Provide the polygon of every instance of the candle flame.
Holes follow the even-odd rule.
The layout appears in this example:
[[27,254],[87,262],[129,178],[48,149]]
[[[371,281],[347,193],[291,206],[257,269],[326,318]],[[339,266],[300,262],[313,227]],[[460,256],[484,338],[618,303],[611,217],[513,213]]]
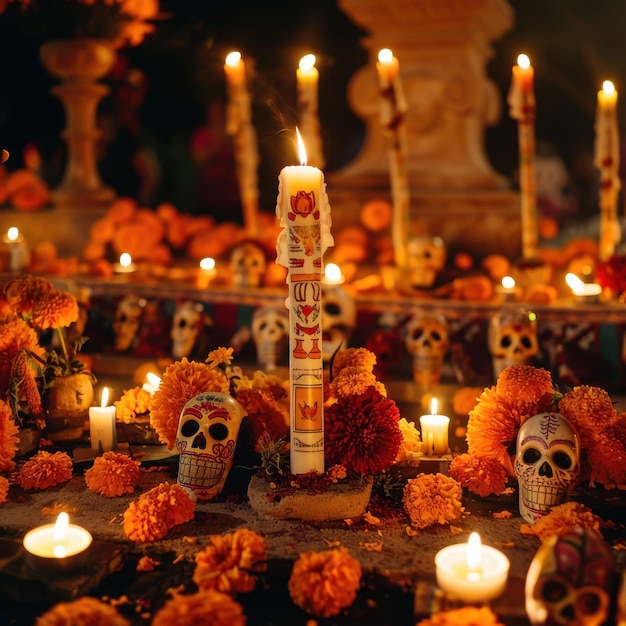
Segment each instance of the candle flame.
[[309,71],[314,67],[316,62],[316,58],[314,54],[307,54],[300,59],[299,64],[299,68],[304,71]]
[[18,239],[19,235],[19,231],[17,227],[10,227],[7,232],[7,238],[11,241],[15,241]]
[[59,558],[63,558],[67,556],[67,550],[65,546],[58,544],[54,546],[53,551],[54,557]]
[[466,558],[468,567],[472,573],[480,568],[481,564],[481,542],[480,535],[476,532],[472,532],[469,537],[468,541]]
[[380,63],[387,64],[391,63],[393,59],[393,53],[390,49],[386,48],[384,48],[379,51],[378,56],[378,60]]
[[615,87],[612,81],[606,79],[603,83],[602,88],[604,92],[607,96],[612,95],[615,91]]
[[216,265],[215,259],[211,257],[206,257],[202,259],[201,260],[199,264],[201,269],[206,271],[210,271],[214,269]]
[[566,282],[571,289],[575,292],[581,289],[582,285],[584,284],[582,280],[576,275],[572,273],[567,273],[565,278]]
[[507,289],[511,289],[515,287],[515,281],[513,277],[509,276],[504,276],[501,281],[502,287]]
[[119,264],[123,267],[129,267],[132,263],[132,258],[130,254],[125,252],[121,254],[119,260]]
[[521,53],[523,54],[518,55],[517,60],[517,62],[518,66],[525,70],[530,68],[531,63],[529,57],[525,54]]
[[236,67],[241,60],[241,53],[238,51],[232,51],[226,56],[225,63],[227,65],[230,67]]
[[157,375],[151,372],[148,372],[146,376],[148,382],[158,388],[160,386],[161,382],[161,378]]
[[104,387],[102,391],[101,400],[101,407],[103,408],[107,406],[108,405],[109,395],[109,391],[108,387]]
[[338,285],[344,282],[344,278],[340,268],[337,264],[333,263],[328,263],[325,267],[324,275],[326,283],[334,285]]
[[438,401],[436,397],[433,397],[431,400],[430,407],[431,411],[431,415],[437,415],[438,411]]
[[62,512],[58,515],[53,531],[53,537],[54,541],[61,541],[65,537],[69,524],[69,516],[66,512]]
[[301,166],[305,166],[307,163],[307,155],[303,140],[297,127],[296,128],[296,135],[298,150],[299,157]]

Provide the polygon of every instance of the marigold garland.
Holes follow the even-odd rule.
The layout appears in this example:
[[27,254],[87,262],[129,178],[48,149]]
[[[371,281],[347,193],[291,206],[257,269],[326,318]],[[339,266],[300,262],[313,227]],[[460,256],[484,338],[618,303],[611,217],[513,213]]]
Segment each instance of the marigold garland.
[[176,484],[163,483],[142,494],[137,501],[131,502],[123,517],[123,526],[125,534],[132,540],[138,542],[151,542],[166,536],[170,529],[177,525],[187,522],[194,518],[195,503],[183,488]]
[[229,594],[246,593],[253,590],[257,579],[256,574],[266,571],[267,562],[267,551],[264,538],[256,532],[246,529],[238,529],[224,535],[211,535],[209,539],[210,543],[207,547],[196,554],[196,566],[193,576],[193,580],[201,591],[212,589]]
[[118,613],[115,608],[93,597],[85,596],[73,601],[56,604],[47,612],[36,619],[35,626],[130,626],[130,622]]
[[416,626],[504,626],[498,619],[497,615],[488,607],[473,607],[467,606],[467,607],[434,613],[429,617],[418,622]]
[[462,487],[482,497],[492,494],[499,495],[505,490],[508,476],[504,468],[497,460],[483,457],[475,457],[469,454],[462,454],[453,458],[449,468],[449,476],[459,481]]
[[119,400],[113,403],[116,409],[116,420],[125,424],[130,424],[134,422],[138,415],[143,415],[148,413],[150,404],[152,397],[150,392],[138,386],[129,390],[125,390]]
[[291,597],[295,604],[313,615],[326,618],[338,615],[342,609],[350,606],[354,601],[359,588],[362,574],[361,566],[358,560],[351,556],[346,548],[341,548],[318,552],[305,552],[300,554],[293,567],[288,583],[288,589]]
[[592,513],[591,509],[580,503],[574,502],[570,502],[553,507],[549,513],[540,518],[533,524],[523,524],[520,528],[521,533],[527,535],[535,535],[543,542],[555,535],[561,535],[572,531],[577,528],[590,529],[599,532],[600,526],[602,519]]
[[0,475],[0,504],[4,503],[8,497],[9,485],[9,480],[4,477]]
[[110,451],[96,458],[92,467],[85,471],[84,477],[88,488],[92,491],[104,497],[111,497],[120,496],[126,493],[132,493],[140,478],[140,461],[134,460],[129,456]]
[[9,405],[4,400],[0,399],[0,472],[12,470],[15,466],[14,457],[18,449],[19,443],[19,428],[15,423],[11,409]]
[[153,617],[152,626],[197,626],[201,625],[222,626],[245,626],[246,618],[241,605],[228,595],[212,589],[189,595],[176,594],[169,600],[164,605]]
[[415,478],[408,481],[404,488],[402,503],[409,516],[413,527],[420,529],[426,528],[434,524],[444,525],[453,521],[459,517],[463,511],[462,500],[462,489],[460,483],[454,479],[443,474],[420,474]]
[[24,490],[41,490],[49,488],[70,480],[72,477],[73,466],[72,461],[68,454],[64,452],[59,452],[51,453],[41,449],[37,454],[23,464],[19,469],[16,479],[16,483]]

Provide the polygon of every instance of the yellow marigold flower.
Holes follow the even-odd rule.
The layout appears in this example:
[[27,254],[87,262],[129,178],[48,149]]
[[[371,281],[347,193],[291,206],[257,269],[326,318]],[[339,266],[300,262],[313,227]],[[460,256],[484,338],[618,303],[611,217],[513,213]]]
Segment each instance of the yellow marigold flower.
[[350,555],[346,548],[341,548],[319,552],[305,552],[301,554],[294,564],[288,583],[288,587],[290,595],[295,604],[313,615],[326,618],[338,615],[342,609],[350,606],[354,601],[360,585],[362,571],[359,561]]
[[46,329],[50,328],[55,329],[67,327],[78,319],[79,311],[77,300],[73,295],[67,292],[55,290],[45,296],[33,306],[31,322],[37,327],[42,329]]
[[132,493],[140,478],[140,462],[126,455],[109,451],[96,458],[92,467],[87,470],[84,475],[87,486],[93,492],[106,497],[113,497],[122,495],[126,493]]
[[138,415],[143,415],[148,413],[150,404],[152,397],[150,392],[138,386],[129,390],[125,390],[119,400],[113,403],[116,409],[116,420],[123,423],[128,424],[133,423]]
[[409,422],[404,418],[400,418],[398,425],[402,436],[402,440],[395,459],[395,463],[400,463],[405,462],[422,454],[422,444],[419,431],[418,431],[414,422]]
[[19,443],[19,429],[15,422],[10,406],[4,400],[0,399],[0,472],[12,470],[15,466],[13,459],[18,449]]
[[71,479],[73,466],[72,461],[68,454],[63,452],[50,453],[44,450],[40,450],[37,454],[27,461],[19,468],[16,483],[25,490],[41,490],[58,485]]
[[0,475],[0,504],[4,503],[7,499],[9,488],[9,480],[4,477]]
[[436,523],[442,525],[447,524],[458,518],[462,512],[462,489],[460,484],[455,480],[443,474],[420,474],[415,478],[408,481],[404,488],[403,497],[403,505],[411,520],[412,526],[419,529],[426,528]]
[[40,301],[54,290],[53,284],[46,279],[39,277],[28,275],[16,279],[7,284],[5,288],[5,296],[10,306],[18,313],[26,317],[31,317],[33,309]]
[[210,543],[205,549],[196,553],[196,566],[193,576],[193,580],[201,591],[212,589],[233,595],[240,593],[245,593],[253,591],[257,578],[254,574],[266,571],[267,553],[265,542],[262,536],[255,532],[247,529],[238,529],[224,535],[213,535],[209,537]]
[[415,626],[503,626],[503,625],[489,607],[472,607],[468,606],[457,609],[433,613],[430,617],[422,620]]
[[65,603],[58,603],[36,620],[35,626],[130,626],[130,622],[118,613],[115,608],[93,597],[85,596],[76,600]]
[[179,418],[183,407],[189,400],[201,393],[209,391],[228,393],[229,389],[228,379],[222,372],[213,369],[203,363],[198,363],[184,358],[181,360],[169,365],[164,374],[159,388],[152,397],[150,404],[150,423],[162,442],[167,444],[169,450],[174,447]]
[[349,348],[341,351],[336,354],[333,360],[332,367],[332,378],[336,377],[345,367],[358,367],[372,373],[376,362],[376,355],[365,348],[360,347],[356,348]]
[[151,626],[197,626],[204,624],[214,626],[245,626],[246,620],[242,606],[228,595],[212,589],[208,589],[195,594],[187,595],[176,594],[169,600],[164,605],[154,616]]
[[211,368],[216,368],[222,365],[231,365],[233,358],[233,347],[218,347],[217,349],[210,351],[205,361]]
[[374,387],[381,395],[386,397],[386,390],[383,384],[378,381],[373,373],[360,367],[352,366],[345,366],[330,384],[331,393],[338,398],[344,398],[353,395],[361,395],[364,391],[370,387]]
[[165,537],[171,528],[194,518],[195,504],[184,489],[176,484],[162,483],[141,495],[138,500],[131,503],[123,515],[124,521],[123,527],[126,535],[132,540],[138,542],[150,542]]
[[599,532],[600,526],[602,519],[592,513],[591,509],[580,503],[574,502],[569,502],[553,507],[548,514],[538,519],[533,525],[527,524],[522,524],[520,530],[522,534],[531,535],[535,535],[543,542],[555,535],[561,535],[572,531],[577,528],[590,529]]

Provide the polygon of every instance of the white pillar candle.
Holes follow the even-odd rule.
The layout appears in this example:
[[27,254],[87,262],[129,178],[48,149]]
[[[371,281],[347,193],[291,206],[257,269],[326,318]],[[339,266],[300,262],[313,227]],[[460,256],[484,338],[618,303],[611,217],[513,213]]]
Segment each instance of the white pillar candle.
[[297,131],[301,165],[284,167],[280,173],[276,212],[282,229],[277,242],[277,262],[288,269],[287,282],[289,286],[288,304],[290,321],[290,442],[291,473],[298,474],[314,471],[324,473],[324,442],[322,328],[321,318],[323,253],[333,242],[330,232],[330,213],[323,173],[318,168],[306,165],[306,152]]
[[107,406],[109,393],[108,387],[104,387],[102,392],[101,407],[89,407],[89,419],[91,446],[91,450],[106,452],[114,449],[117,444],[116,421],[116,410],[114,406]]
[[318,113],[318,88],[319,72],[315,66],[316,58],[314,54],[308,54],[300,59],[299,66],[296,72],[297,82],[297,101],[299,116],[299,128],[304,142],[307,148],[307,162],[322,169],[325,164],[323,156],[322,145],[320,134],[320,125]]
[[2,239],[6,253],[2,255],[7,261],[1,264],[7,267],[2,267],[5,271],[16,272],[23,272],[30,266],[31,256],[30,250],[24,237],[17,227],[10,227],[5,235],[3,235]]
[[448,432],[450,420],[448,416],[437,414],[438,404],[436,397],[431,400],[431,414],[420,416],[421,435],[423,450],[428,456],[435,455],[444,455],[449,453],[448,438]]

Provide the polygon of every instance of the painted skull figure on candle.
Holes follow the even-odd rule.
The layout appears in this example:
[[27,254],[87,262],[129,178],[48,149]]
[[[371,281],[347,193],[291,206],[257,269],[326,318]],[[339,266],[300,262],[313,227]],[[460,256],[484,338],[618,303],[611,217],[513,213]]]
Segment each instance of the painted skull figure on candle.
[[551,508],[565,501],[578,474],[580,466],[580,448],[578,435],[568,420],[559,413],[542,413],[533,416],[523,423],[518,434],[514,468],[519,484],[519,511],[524,520],[531,524],[550,512]]

